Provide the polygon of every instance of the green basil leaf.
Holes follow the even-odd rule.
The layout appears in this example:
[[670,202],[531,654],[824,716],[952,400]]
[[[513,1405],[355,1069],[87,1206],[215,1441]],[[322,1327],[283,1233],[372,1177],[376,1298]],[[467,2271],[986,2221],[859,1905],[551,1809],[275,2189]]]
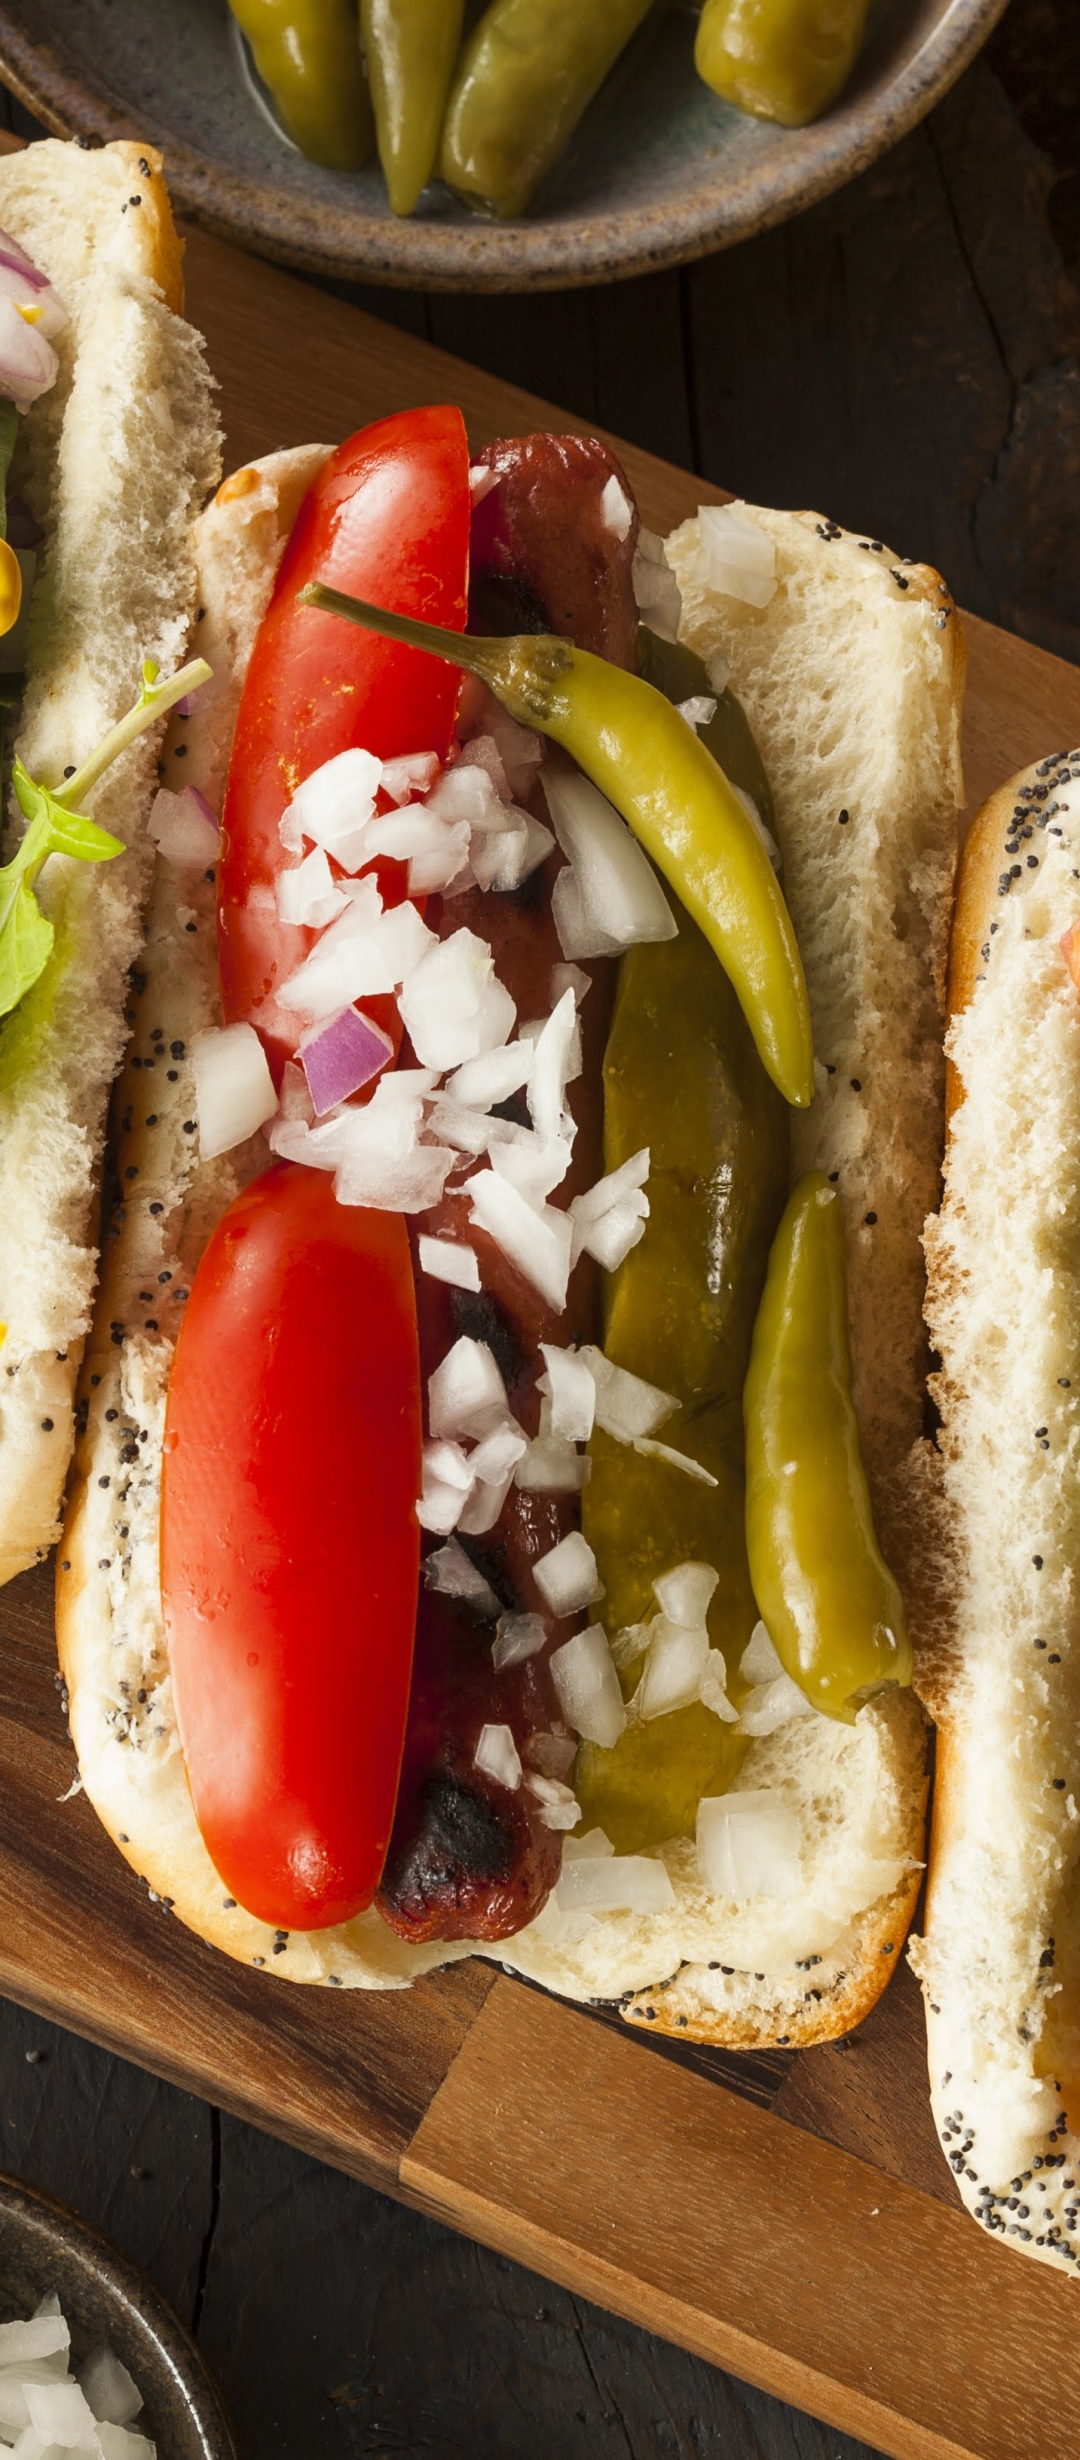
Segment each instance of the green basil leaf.
[[[41,913],[29,881],[25,877],[18,881],[0,933],[0,1018],[10,1013],[41,976],[49,959],[54,939],[54,926]],[[5,874],[0,873],[0,899],[3,895]]]

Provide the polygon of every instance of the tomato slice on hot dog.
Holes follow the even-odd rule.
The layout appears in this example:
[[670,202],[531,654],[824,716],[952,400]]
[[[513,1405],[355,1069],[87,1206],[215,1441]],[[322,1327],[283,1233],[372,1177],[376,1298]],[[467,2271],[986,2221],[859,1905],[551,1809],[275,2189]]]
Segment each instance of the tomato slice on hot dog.
[[[328,1927],[366,1908],[382,1872],[393,1814],[407,1713],[418,1590],[421,1405],[415,1291],[404,1219],[337,1203],[329,1177],[291,1164],[272,1167],[241,1194],[220,1223],[199,1266],[173,1364],[167,1409],[162,1500],[162,1592],[180,1735],[198,1824],[223,1883],[250,1912],[282,1929]],[[469,530],[468,446],[459,412],[443,407],[406,413],[355,436],[330,458],[300,511],[251,660],[230,763],[219,886],[219,939],[224,1017],[256,1025],[276,1075],[295,1052],[299,1021],[273,995],[306,954],[315,933],[280,921],[273,886],[282,865],[280,818],[298,784],[338,753],[358,746],[383,757],[449,749],[458,689],[457,671],[297,609],[296,592],[314,574],[464,628]]]

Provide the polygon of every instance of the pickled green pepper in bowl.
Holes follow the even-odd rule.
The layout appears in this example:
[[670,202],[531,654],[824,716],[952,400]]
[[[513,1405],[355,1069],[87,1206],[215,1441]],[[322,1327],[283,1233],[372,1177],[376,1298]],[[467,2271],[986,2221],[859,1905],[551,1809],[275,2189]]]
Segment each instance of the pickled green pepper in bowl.
[[868,0],[705,0],[696,38],[694,63],[703,81],[723,99],[750,115],[791,127],[803,127],[819,117],[838,98],[852,70],[863,39]]
[[375,142],[372,115],[360,52],[356,11],[351,0],[228,0],[233,17],[248,42],[257,74],[269,95],[282,132],[310,160],[334,171],[359,171],[369,159]]

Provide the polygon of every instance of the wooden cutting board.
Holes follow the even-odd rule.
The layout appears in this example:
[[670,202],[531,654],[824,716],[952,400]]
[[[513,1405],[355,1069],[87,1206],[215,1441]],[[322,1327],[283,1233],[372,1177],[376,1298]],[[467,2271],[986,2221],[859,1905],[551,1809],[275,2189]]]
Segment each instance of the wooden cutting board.
[[[1046,2460],[1057,2422],[1080,2406],[1080,2310],[1072,2285],[987,2241],[961,2211],[929,2120],[919,1997],[905,1968],[853,2040],[811,2053],[739,2056],[641,2039],[605,2013],[569,2008],[479,1962],[451,1968],[400,1994],[308,1994],[217,1957],[146,1898],[80,1798],[64,1799],[74,1770],[54,1674],[50,1567],[0,1591],[0,1990],[793,2402],[904,2460]],[[448,398],[462,404],[474,443],[539,426],[582,423],[203,235],[189,239],[189,302],[219,377],[230,464],[283,445],[340,435],[395,408]],[[1080,671],[972,620],[967,772],[973,802],[1022,763],[1080,738]],[[636,449],[620,446],[646,522],[663,531],[718,491]]]

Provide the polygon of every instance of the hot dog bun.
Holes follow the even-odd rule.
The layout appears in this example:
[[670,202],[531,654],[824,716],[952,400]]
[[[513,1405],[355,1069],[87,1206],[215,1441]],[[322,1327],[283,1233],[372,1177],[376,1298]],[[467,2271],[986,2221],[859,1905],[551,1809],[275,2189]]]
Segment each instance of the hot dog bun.
[[[33,776],[54,781],[83,758],[137,697],[141,662],[150,657],[168,674],[182,661],[197,586],[188,524],[217,474],[219,441],[201,340],[183,320],[180,254],[157,153],[126,142],[91,152],[49,140],[0,161],[0,221],[57,285],[71,318],[57,339],[60,375],[23,420],[13,476],[45,534],[30,619],[27,686],[15,746]],[[5,1023],[0,1044],[0,1513],[0,1582],[40,1558],[53,1542],[73,1438],[73,1399],[82,1343],[89,1326],[97,1259],[95,1200],[109,1086],[123,1053],[127,972],[138,953],[151,850],[143,841],[161,734],[130,749],[91,796],[93,815],[135,851],[105,867],[53,858],[40,880],[40,904],[57,926],[63,955]]]
[[950,1603],[924,1671],[925,1696],[939,1726],[933,1839],[925,1934],[912,1948],[927,2004],[931,2096],[944,2150],[966,2205],[1010,2244],[1073,2273],[1080,2192],[1080,2048],[1076,2019],[1080,1972],[1080,1622],[1075,1570],[1080,1554],[1080,1159],[1076,1091],[1080,1075],[1080,1000],[1059,940],[1080,917],[1080,753],[1054,755],[1015,777],[983,807],[965,844],[952,935],[948,1042],[952,1103],[942,1208],[927,1230],[928,1324],[943,1364],[932,1385],[943,1418],[935,1470],[942,1518],[942,1591]]
[[[964,647],[937,575],[905,569],[906,588],[862,545],[807,517],[755,514],[776,542],[780,583],[773,605],[756,616],[693,585],[694,524],[672,541],[693,642],[728,657],[774,778],[790,889],[804,946],[822,1070],[797,1166],[837,1168],[850,1219],[855,1342],[878,1344],[860,1357],[859,1409],[879,1514],[906,1549],[902,1463],[920,1423],[923,1350],[917,1231],[934,1189],[939,1149],[941,983],[959,781],[957,734]],[[58,1569],[58,1635],[82,1780],[103,1821],[150,1891],[213,1944],[292,1979],[391,1987],[469,1947],[406,1948],[374,1913],[335,1931],[283,1939],[232,1905],[214,1872],[192,1814],[171,1704],[158,1583],[160,1444],[174,1320],[210,1229],[240,1184],[266,1161],[263,1142],[202,1165],[184,1128],[194,1106],[186,1049],[194,1030],[219,1021],[212,883],[158,863],[134,1037],[120,1091],[122,1215],[113,1222],[83,1387],[86,1416]],[[628,1997],[629,2019],[733,2045],[826,2040],[856,2022],[880,1992],[901,1945],[920,1880],[925,1747],[922,1713],[910,1692],[873,1704],[853,1729],[809,1718],[751,1746],[741,1782],[783,1788],[803,1819],[805,1888],[797,1902],[725,1905],[702,1888],[690,1839],[665,1849],[677,1903],[664,1918],[609,1914],[569,1923],[553,1909],[494,1953],[571,1997]],[[171,722],[165,782],[196,784],[219,805],[246,661],[296,507],[326,448],[274,456],[227,482],[195,529],[204,620],[197,636],[217,679],[188,720]],[[863,1218],[879,1213],[880,1243]]]

